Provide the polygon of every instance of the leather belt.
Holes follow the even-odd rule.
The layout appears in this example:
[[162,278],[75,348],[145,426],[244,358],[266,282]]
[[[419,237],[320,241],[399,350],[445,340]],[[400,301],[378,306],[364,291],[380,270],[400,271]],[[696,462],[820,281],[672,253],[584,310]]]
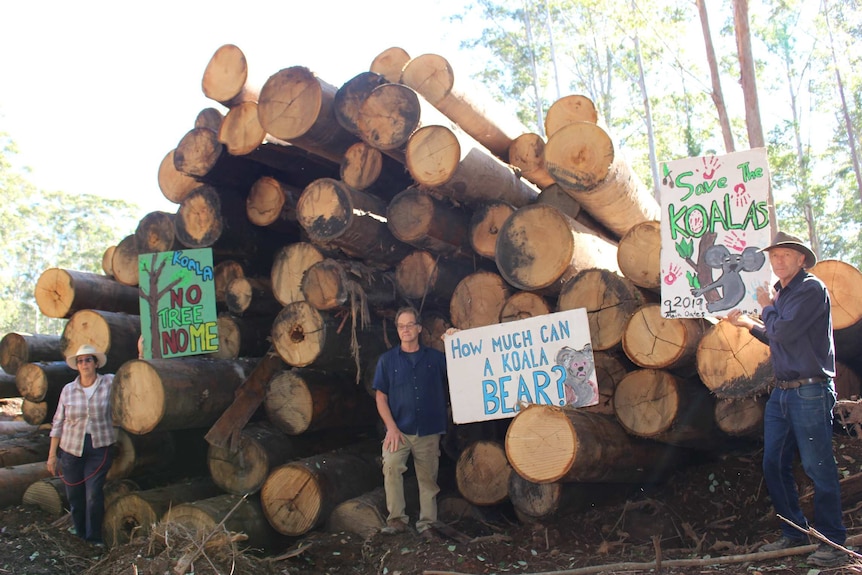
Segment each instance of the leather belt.
[[829,379],[822,377],[816,377],[802,378],[791,380],[776,380],[775,387],[783,390],[794,389],[807,384],[826,383]]

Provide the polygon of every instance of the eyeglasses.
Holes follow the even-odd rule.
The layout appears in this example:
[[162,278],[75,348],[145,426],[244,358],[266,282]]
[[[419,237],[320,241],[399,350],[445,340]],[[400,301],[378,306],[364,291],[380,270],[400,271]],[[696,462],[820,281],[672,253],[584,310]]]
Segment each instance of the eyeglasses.
[[92,356],[88,356],[86,357],[78,358],[76,361],[77,364],[93,363],[95,360]]
[[396,324],[397,331],[398,330],[412,329],[417,326],[418,324],[414,322],[410,323],[404,324]]

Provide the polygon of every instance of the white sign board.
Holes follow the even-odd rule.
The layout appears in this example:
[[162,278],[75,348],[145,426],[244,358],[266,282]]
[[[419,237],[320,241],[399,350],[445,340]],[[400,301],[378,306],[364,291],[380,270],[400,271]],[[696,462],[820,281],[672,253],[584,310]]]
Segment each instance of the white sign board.
[[770,281],[771,273],[764,253],[759,251],[770,244],[770,224],[767,203],[770,177],[765,149],[759,148],[725,155],[690,158],[662,163],[661,284],[662,316],[668,318],[723,316],[733,308],[754,316],[761,311],[756,298],[756,287]]
[[576,407],[598,404],[598,392],[587,315],[583,308],[528,318],[522,320],[459,331],[444,338],[453,420],[457,424],[515,417],[522,404],[568,405]]

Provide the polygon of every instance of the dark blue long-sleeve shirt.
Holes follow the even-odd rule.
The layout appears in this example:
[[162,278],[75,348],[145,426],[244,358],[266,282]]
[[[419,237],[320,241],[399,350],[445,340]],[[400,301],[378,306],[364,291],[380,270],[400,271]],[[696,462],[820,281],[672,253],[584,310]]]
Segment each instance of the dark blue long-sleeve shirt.
[[801,270],[783,289],[778,281],[775,285],[777,293],[774,303],[763,308],[761,317],[765,327],[755,327],[750,330],[752,335],[769,346],[776,379],[781,380],[792,380],[800,378],[819,377],[833,378],[835,374],[835,354],[831,313],[831,303],[827,288],[816,276]]
[[387,395],[389,407],[398,429],[405,434],[422,436],[445,433],[447,427],[446,372],[445,355],[439,351],[422,345],[416,353],[405,353],[399,345],[382,354],[376,367],[373,388]]

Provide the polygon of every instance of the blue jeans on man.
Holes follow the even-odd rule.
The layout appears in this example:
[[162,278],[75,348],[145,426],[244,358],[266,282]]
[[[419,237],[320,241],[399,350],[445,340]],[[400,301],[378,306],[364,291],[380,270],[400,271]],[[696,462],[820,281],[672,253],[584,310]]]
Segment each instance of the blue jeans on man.
[[81,458],[61,451],[62,471],[74,527],[78,535],[87,541],[98,543],[102,543],[102,528],[104,516],[104,483],[112,462],[112,446],[93,448],[91,435],[86,434]]
[[[804,471],[814,484],[814,527],[832,542],[843,545],[846,539],[846,530],[842,522],[841,497],[837,466],[833,455],[832,438],[832,411],[837,398],[833,387],[827,383],[813,383],[790,389],[774,389],[766,405],[764,417],[764,451],[763,468],[766,485],[776,513],[804,528],[809,527],[800,505],[792,469],[795,456],[798,449]],[[807,536],[782,521],[782,532],[788,539],[799,541]]]

